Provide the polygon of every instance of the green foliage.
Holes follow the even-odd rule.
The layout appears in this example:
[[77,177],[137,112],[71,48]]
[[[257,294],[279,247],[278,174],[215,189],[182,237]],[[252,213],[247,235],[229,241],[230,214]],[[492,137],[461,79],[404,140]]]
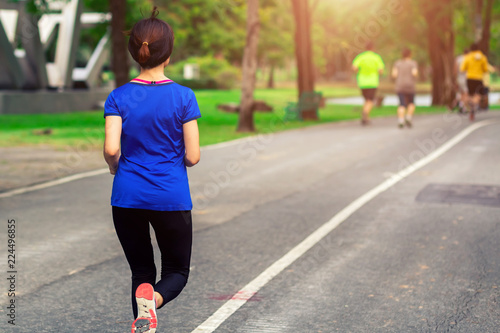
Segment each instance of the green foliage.
[[[206,56],[202,57],[191,57],[185,60],[173,63],[167,67],[167,76],[179,83],[190,87],[193,89],[211,89],[215,88],[222,89],[228,89],[235,88],[241,79],[241,71],[236,67],[231,65],[227,60],[219,58],[214,58],[210,56]],[[183,69],[186,64],[197,64],[200,68],[200,80],[183,80]]]
[[[334,0],[311,0],[312,12],[311,19],[314,63],[317,71],[323,78],[331,79],[336,72],[344,72],[351,76],[350,65],[353,56],[362,50],[367,39],[374,39],[377,50],[383,57],[388,69],[399,56],[404,46],[412,49],[414,58],[423,66],[429,66],[427,25],[422,15],[422,7],[425,2],[421,0]],[[193,57],[201,59],[208,58],[226,59],[231,66],[225,65],[224,70],[217,70],[204,76],[195,86],[203,87],[221,86],[228,89],[237,86],[240,75],[234,68],[240,66],[246,39],[246,0],[127,0],[127,28],[131,28],[135,22],[150,15],[153,5],[158,5],[160,12],[159,17],[171,24],[175,34],[175,44],[172,56],[173,67]],[[258,63],[262,72],[268,73],[270,67],[283,68],[295,60],[294,36],[295,32],[294,19],[290,0],[261,0],[259,12],[261,25],[258,54]],[[460,53],[474,41],[474,8],[476,1],[466,0],[454,0],[454,21],[455,53]],[[82,30],[78,62],[84,63],[108,26],[102,25]],[[493,2],[490,48],[490,62],[500,66],[500,1]],[[109,2],[100,0],[84,0],[85,11],[109,12]],[[32,12],[41,14],[47,11],[46,0],[28,0],[27,4]],[[402,5],[402,10],[390,12],[394,4]],[[182,71],[173,74],[181,81]],[[291,77],[282,75],[284,80]]]
[[[377,52],[381,54],[388,68],[395,60],[401,57],[401,50],[406,47],[412,48],[416,61],[427,61],[427,49],[426,28],[424,20],[418,15],[418,3],[412,0],[404,1],[383,0],[379,1],[363,0],[339,0],[335,2],[319,2],[313,13],[313,32],[315,63],[320,72],[324,72],[326,66],[331,66],[337,70],[350,72],[350,65],[355,55],[365,50],[365,46],[368,41],[373,41]],[[396,9],[394,3],[400,4]]]
[[474,11],[471,7],[471,3],[464,0],[459,0],[456,4],[453,20],[455,32],[455,50],[457,54],[461,54],[464,50],[469,48],[470,44],[474,41]]
[[159,17],[169,23],[173,28],[175,36],[175,45],[172,59],[176,61],[186,59],[192,56],[203,56],[207,55],[222,57],[233,63],[241,62],[245,40],[245,25],[246,5],[244,0],[173,0],[156,2],[160,10]]
[[20,0],[10,0],[10,2],[18,3],[21,2],[25,2],[25,8],[27,12],[36,15],[41,15],[49,12],[48,5],[48,1],[46,0],[30,0],[26,1]]
[[277,67],[281,67],[285,65],[286,60],[294,59],[295,55],[293,42],[294,28],[293,16],[291,14],[291,8],[290,1],[285,1],[269,0],[267,1],[262,1],[259,11],[259,15],[261,28],[259,36],[258,57],[259,63]]
[[493,1],[492,20],[491,32],[490,47],[490,54],[489,59],[491,63],[497,66],[500,66],[500,1]]

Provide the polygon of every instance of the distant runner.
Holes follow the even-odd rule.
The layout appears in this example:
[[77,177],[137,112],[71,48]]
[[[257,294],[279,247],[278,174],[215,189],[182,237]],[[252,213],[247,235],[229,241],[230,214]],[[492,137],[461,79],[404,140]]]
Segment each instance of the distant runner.
[[457,80],[457,87],[458,85],[457,94],[457,103],[458,109],[460,113],[464,113],[466,110],[466,106],[468,98],[467,80],[466,73],[461,70],[461,66],[464,60],[465,60],[465,56],[469,53],[469,49],[465,49],[463,53],[456,58],[455,63],[455,69]]
[[369,115],[373,107],[374,100],[376,95],[376,91],[379,85],[379,75],[382,74],[385,67],[384,63],[380,55],[374,52],[374,44],[370,41],[366,46],[366,51],[361,53],[355,57],[352,64],[352,68],[357,74],[357,79],[358,85],[362,92],[362,94],[365,100],[361,121],[362,125],[369,125]]
[[484,74],[488,72],[488,62],[486,56],[480,51],[477,43],[471,44],[471,52],[468,53],[463,62],[460,69],[466,73],[468,90],[469,96],[468,101],[470,116],[470,120],[473,121],[475,117],[475,112],[479,110],[479,105],[484,86],[483,85]]
[[496,71],[496,69],[490,64],[488,64],[488,71],[484,74],[483,81],[483,90],[481,95],[480,108],[481,111],[488,111],[489,109],[489,90],[491,79],[491,73],[497,72]]
[[399,98],[400,104],[397,111],[398,115],[398,124],[399,128],[403,128],[405,126],[412,128],[412,116],[415,110],[414,100],[416,91],[416,83],[418,75],[418,66],[417,62],[411,59],[411,51],[408,49],[404,49],[402,53],[402,58],[395,63],[392,70],[392,75],[396,80],[395,86],[396,92]]

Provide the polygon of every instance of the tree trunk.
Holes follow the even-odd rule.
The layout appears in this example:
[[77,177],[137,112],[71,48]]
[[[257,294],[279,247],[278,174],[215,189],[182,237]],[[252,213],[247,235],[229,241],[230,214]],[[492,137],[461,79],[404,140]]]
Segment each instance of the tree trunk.
[[110,0],[109,3],[112,16],[111,23],[111,31],[112,53],[111,66],[114,73],[116,87],[123,85],[129,81],[129,72],[128,53],[126,39],[123,33],[126,29],[126,0]]
[[475,9],[475,15],[474,19],[475,29],[475,41],[478,42],[480,41],[482,34],[482,29],[483,27],[482,22],[483,4],[483,0],[476,0]]
[[[312,59],[311,30],[311,18],[309,5],[307,0],[292,0],[294,15],[296,24],[295,29],[295,49],[298,72],[298,87],[299,99],[303,92],[314,92],[314,71]],[[314,120],[318,120],[316,110],[305,110],[302,114],[303,119]]]
[[484,16],[482,28],[482,34],[480,44],[480,48],[483,53],[488,57],[489,55],[490,46],[491,24],[491,19],[493,7],[493,0],[487,0],[486,5],[485,11],[484,12]]
[[451,105],[455,97],[455,89],[454,56],[454,36],[452,22],[452,18],[453,10],[451,0],[443,0],[439,1],[433,0],[426,0],[422,6],[427,25],[428,43],[429,53],[432,69],[432,105]]
[[274,89],[275,85],[274,84],[274,74],[275,66],[273,65],[271,65],[268,79],[267,86],[268,89]]
[[247,0],[247,34],[242,66],[243,73],[242,82],[242,94],[240,106],[239,118],[237,132],[254,132],[255,130],[253,115],[254,92],[256,79],[257,61],[257,52],[260,24],[258,12],[259,8],[259,0]]

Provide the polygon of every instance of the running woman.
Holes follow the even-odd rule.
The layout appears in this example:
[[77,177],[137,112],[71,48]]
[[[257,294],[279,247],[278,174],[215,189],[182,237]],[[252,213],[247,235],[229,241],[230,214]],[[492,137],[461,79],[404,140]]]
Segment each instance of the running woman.
[[399,98],[400,104],[397,110],[398,116],[398,127],[403,129],[404,125],[411,128],[412,126],[412,116],[415,110],[415,106],[414,101],[416,89],[416,82],[418,75],[418,65],[416,61],[412,60],[411,55],[411,50],[405,48],[402,53],[402,58],[395,63],[392,70],[392,76],[396,80],[395,84],[396,92]]
[[353,61],[352,66],[353,70],[357,73],[357,79],[358,85],[362,92],[362,94],[365,100],[362,113],[361,125],[369,125],[369,115],[373,107],[376,91],[379,85],[379,76],[383,73],[385,65],[380,55],[374,52],[374,45],[372,42],[368,42],[366,46],[366,51],[357,55]]
[[466,73],[468,90],[469,96],[468,100],[470,116],[470,120],[473,121],[475,116],[475,112],[478,111],[481,95],[483,92],[483,80],[484,74],[488,72],[488,62],[486,57],[479,49],[479,45],[475,43],[470,47],[470,51],[465,58],[460,69]]
[[[192,237],[191,200],[186,168],[196,165],[200,158],[199,137],[197,120],[201,115],[194,93],[190,89],[177,84],[164,75],[164,69],[168,65],[173,48],[174,36],[172,29],[167,23],[157,18],[158,12],[155,6],[150,17],[137,22],[130,32],[128,48],[133,58],[141,67],[140,75],[126,84],[112,91],[106,100],[104,115],[106,120],[105,129],[104,156],[111,174],[115,175],[111,196],[112,214],[116,232],[132,272],[132,307],[135,320],[132,325],[132,332],[156,332],[157,322],[156,311],[179,295],[187,283],[190,267]],[[150,224],[153,228],[161,254],[161,274],[158,282],[150,234]]]

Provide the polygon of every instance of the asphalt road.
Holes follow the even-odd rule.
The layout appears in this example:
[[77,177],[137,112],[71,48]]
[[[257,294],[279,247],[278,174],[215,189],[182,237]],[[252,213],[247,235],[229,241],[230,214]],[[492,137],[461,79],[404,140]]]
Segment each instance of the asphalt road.
[[[250,298],[236,293],[355,200],[448,142],[472,124],[466,118],[453,114],[416,116],[414,128],[401,130],[395,127],[395,119],[375,119],[372,126],[363,129],[357,122],[328,124],[204,148],[201,163],[189,171],[194,204],[194,245],[190,280],[182,295],[159,311],[159,332],[183,333],[193,331],[230,299],[244,299],[242,306],[220,324],[215,332],[495,332],[500,328],[500,175],[500,112],[479,113],[475,124],[489,118],[496,122],[474,130],[446,152],[360,205],[337,227],[265,284]],[[112,175],[99,175],[40,190],[0,199],[2,258],[0,268],[3,273],[0,332],[128,332],[133,319],[129,302],[130,272],[113,230],[109,202]],[[15,222],[15,280],[9,281],[7,229],[13,218]],[[8,302],[13,299],[15,303],[15,326],[10,324]],[[16,298],[6,295],[13,286]]]

